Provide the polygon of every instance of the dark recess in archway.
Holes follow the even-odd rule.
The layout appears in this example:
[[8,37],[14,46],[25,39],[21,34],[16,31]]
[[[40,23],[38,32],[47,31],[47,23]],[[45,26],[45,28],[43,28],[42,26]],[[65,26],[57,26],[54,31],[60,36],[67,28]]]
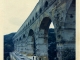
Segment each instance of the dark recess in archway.
[[48,31],[51,21],[52,20],[48,17],[45,17],[42,21],[39,29],[43,29],[47,31]]
[[46,1],[44,6],[47,7],[48,6],[48,2]]
[[57,53],[56,48],[56,39],[54,31],[54,29],[50,28],[48,32],[48,54],[49,60],[53,60],[56,59],[56,51]]
[[54,29],[49,29],[49,27],[51,23],[51,19],[49,17],[45,17],[45,19],[44,17],[42,21],[39,29],[41,30],[42,28],[44,31],[45,35],[48,35],[48,56],[49,60],[54,60],[56,57],[56,39],[54,31]]
[[28,35],[33,37],[33,46],[34,52],[33,53],[35,57],[36,54],[36,45],[35,41],[34,32],[31,28]]
[[31,36],[34,34],[33,30],[31,28],[28,35]]

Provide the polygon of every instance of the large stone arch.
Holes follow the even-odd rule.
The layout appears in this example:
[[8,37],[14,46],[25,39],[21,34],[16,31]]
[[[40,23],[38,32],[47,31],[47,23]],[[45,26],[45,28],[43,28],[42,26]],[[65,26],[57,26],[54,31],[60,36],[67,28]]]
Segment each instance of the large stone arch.
[[36,57],[37,55],[39,60],[41,60],[39,59],[44,60],[48,60],[48,33],[49,27],[52,21],[50,17],[43,17],[43,18],[40,24],[38,33],[38,37],[36,41]]
[[35,42],[34,31],[31,29],[30,28],[28,35],[27,43],[27,47],[28,51],[27,52],[28,54],[26,55],[30,56],[34,56],[35,55],[35,51],[36,47],[35,46]]
[[[58,60],[64,60],[68,58],[68,59],[72,59],[72,60],[76,58],[74,57],[76,56],[72,57],[71,56],[69,53],[69,57],[66,58],[64,55],[66,50],[67,51],[69,51],[67,52],[72,51],[71,54],[75,55],[75,4],[75,0],[71,1],[73,2],[70,1],[69,3],[71,3],[70,6],[67,7],[67,5],[66,5],[66,9],[63,9],[59,11],[58,10],[60,8],[56,8],[55,11],[57,10],[58,11],[57,13],[56,11],[56,15],[55,13],[53,17],[52,15],[50,16],[55,18],[54,21],[52,20],[54,24],[55,22],[55,30],[56,36],[56,40],[57,48],[56,46],[57,50],[57,56]],[[43,39],[41,40],[47,40],[48,35],[47,34],[48,29],[51,22],[51,19],[49,17],[45,17],[44,19],[43,17],[43,21],[42,19],[39,29],[38,41],[40,39],[41,41],[40,37],[41,38]],[[40,51],[38,55],[41,54]],[[46,54],[46,57],[47,57],[48,54]],[[45,55],[40,56],[43,58],[42,56],[45,56]],[[47,45],[48,44],[44,45],[47,46]],[[44,44],[43,42],[42,45]]]

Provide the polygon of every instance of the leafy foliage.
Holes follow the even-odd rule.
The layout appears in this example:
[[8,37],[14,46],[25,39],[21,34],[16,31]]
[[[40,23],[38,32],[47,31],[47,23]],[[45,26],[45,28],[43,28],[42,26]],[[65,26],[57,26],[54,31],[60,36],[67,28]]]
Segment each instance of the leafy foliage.
[[[6,60],[8,58],[9,58],[9,52],[13,51],[14,47],[13,49],[14,46],[12,41],[12,37],[13,37],[15,33],[11,33],[11,34],[4,35],[4,60]],[[9,60],[9,59],[8,59],[8,60]]]
[[[48,40],[49,48],[48,46],[49,51],[48,49],[49,56],[48,54],[49,60],[54,60],[54,59],[56,56],[56,49],[55,51],[56,47],[56,40],[55,36],[54,29],[49,29],[48,34]],[[9,52],[13,51],[14,48],[12,47],[14,46],[12,41],[12,37],[13,37],[15,33],[10,33],[12,34],[4,35],[4,60],[6,60],[8,58],[9,58]],[[9,59],[8,59],[8,60],[9,60]]]

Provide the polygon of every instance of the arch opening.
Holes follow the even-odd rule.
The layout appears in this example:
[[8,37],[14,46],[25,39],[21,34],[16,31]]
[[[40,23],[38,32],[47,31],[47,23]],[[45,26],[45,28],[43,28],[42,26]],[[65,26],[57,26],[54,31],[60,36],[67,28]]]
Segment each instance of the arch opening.
[[40,8],[39,11],[39,13],[42,13],[42,8]]
[[36,54],[36,48],[35,39],[34,32],[31,28],[29,31],[28,37],[29,35],[32,43],[33,44],[31,44],[33,52],[33,56],[37,55]]
[[28,35],[30,36],[33,36],[34,33],[32,29],[31,28]]
[[46,0],[44,7],[47,7],[48,6],[48,2]]
[[43,41],[44,39],[44,43],[48,44],[48,52],[47,50],[48,54],[48,57],[47,55],[48,59],[48,60],[52,60],[56,59],[56,39],[54,29],[53,23],[49,17],[45,17],[45,19],[44,17],[40,25],[39,30],[41,32],[40,36],[42,34],[43,39],[44,37]]

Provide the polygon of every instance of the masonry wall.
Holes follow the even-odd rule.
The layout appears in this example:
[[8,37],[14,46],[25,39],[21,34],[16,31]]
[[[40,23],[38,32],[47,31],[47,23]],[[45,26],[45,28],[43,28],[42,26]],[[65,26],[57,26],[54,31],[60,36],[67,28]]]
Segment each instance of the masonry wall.
[[[26,20],[17,32],[13,38],[14,45],[15,51],[16,51],[23,54],[23,55],[28,56],[34,56],[34,50],[37,52],[35,53],[39,58],[37,59],[44,59],[48,60],[48,51],[47,53],[48,49],[48,31],[47,31],[49,28],[49,23],[52,22],[53,22],[55,30],[56,35],[57,49],[57,57],[59,60],[63,60],[63,54],[65,49],[68,48],[70,49],[71,47],[75,52],[75,8],[74,4],[76,3],[71,2],[75,0],[73,0],[40,0],[37,4],[34,9]],[[33,34],[31,33],[30,35],[30,30],[34,31],[33,32]],[[35,50],[34,48],[34,41],[36,46],[35,47]]]

